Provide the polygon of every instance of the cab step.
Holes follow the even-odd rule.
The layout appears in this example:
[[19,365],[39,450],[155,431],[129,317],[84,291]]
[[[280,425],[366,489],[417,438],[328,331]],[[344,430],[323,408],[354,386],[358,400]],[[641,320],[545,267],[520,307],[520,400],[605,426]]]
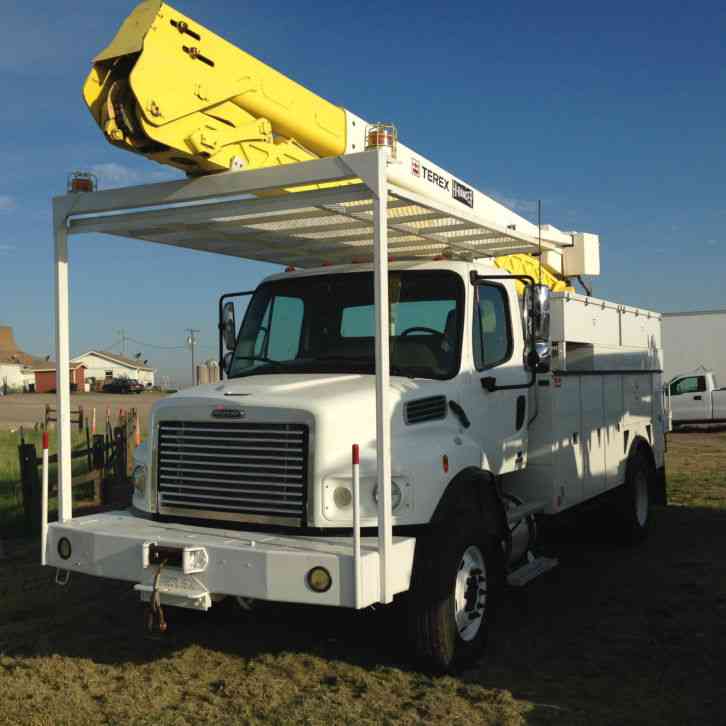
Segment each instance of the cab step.
[[559,562],[557,558],[537,557],[510,573],[507,578],[508,584],[513,587],[522,587],[538,577],[558,566]]

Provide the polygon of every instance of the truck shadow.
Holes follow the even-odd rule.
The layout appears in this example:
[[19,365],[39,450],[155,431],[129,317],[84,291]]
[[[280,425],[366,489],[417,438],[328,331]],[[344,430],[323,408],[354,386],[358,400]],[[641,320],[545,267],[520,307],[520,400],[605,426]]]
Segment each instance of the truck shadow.
[[[716,723],[716,707],[726,706],[726,697],[715,676],[726,668],[726,564],[726,511],[668,506],[657,511],[650,540],[635,549],[614,545],[608,520],[593,513],[577,525],[547,532],[546,551],[559,557],[562,567],[523,591],[509,593],[492,627],[486,657],[454,678],[462,688],[472,685],[508,690],[517,698],[538,704],[528,717],[534,722],[582,721],[595,702],[617,723],[632,723],[644,701],[654,701],[662,723]],[[48,590],[48,576],[44,571],[45,585],[36,592],[26,592],[22,607],[8,610],[0,625],[0,645],[4,651],[20,657],[57,654],[107,665],[151,663],[193,646],[249,659],[288,653],[348,664],[371,671],[387,667],[420,673],[424,681],[430,677],[407,658],[405,603],[360,613],[337,609],[273,604],[252,613],[240,612],[229,599],[205,614],[167,609],[170,630],[163,636],[151,636],[143,629],[144,609],[126,584],[76,577],[69,588]],[[33,564],[24,569],[25,576],[40,569]]]

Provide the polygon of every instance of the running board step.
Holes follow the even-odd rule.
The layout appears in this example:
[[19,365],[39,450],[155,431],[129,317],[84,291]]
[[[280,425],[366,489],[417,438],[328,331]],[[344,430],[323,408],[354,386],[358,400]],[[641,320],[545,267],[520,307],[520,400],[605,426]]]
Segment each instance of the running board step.
[[510,586],[517,587],[521,587],[527,584],[536,578],[558,566],[559,562],[556,558],[538,557],[512,572],[508,576],[507,581]]

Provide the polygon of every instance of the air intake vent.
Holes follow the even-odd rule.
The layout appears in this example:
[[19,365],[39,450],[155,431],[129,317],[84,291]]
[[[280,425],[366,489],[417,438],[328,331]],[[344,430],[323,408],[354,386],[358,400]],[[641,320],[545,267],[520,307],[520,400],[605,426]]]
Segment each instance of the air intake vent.
[[427,421],[440,419],[444,419],[447,413],[445,396],[433,396],[412,401],[407,403],[404,410],[404,418],[406,423],[410,425]]

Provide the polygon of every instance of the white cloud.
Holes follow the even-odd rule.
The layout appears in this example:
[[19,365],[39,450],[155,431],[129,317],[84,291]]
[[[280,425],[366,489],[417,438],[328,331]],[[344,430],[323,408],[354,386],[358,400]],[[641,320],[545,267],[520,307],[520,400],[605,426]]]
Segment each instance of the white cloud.
[[505,195],[493,190],[489,190],[487,193],[498,202],[515,211],[527,214],[532,214],[537,212],[538,200],[530,200],[522,199]]
[[140,170],[114,162],[91,165],[90,171],[97,176],[99,189],[106,189],[172,180],[180,176],[171,169]]
[[0,211],[9,211],[15,209],[16,205],[15,199],[8,195],[0,195]]

